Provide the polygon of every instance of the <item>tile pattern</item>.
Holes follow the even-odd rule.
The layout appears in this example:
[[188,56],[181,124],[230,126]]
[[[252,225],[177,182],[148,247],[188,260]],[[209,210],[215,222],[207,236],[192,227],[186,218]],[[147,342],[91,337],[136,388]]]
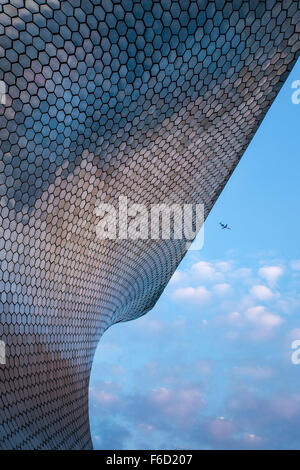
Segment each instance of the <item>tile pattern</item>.
[[299,49],[300,1],[277,1],[107,0],[2,0],[0,7],[0,78],[7,86],[6,104],[0,104],[0,131],[1,147],[0,170],[0,339],[6,342],[6,365],[0,365],[0,448],[5,449],[87,449],[92,447],[88,420],[88,384],[93,355],[101,334],[113,323],[135,318],[152,308],[186,251],[185,241],[99,241],[94,230],[98,220],[94,209],[101,201],[116,204],[120,194],[132,201],[148,205],[161,202],[186,203],[204,203],[207,216],[296,60]]

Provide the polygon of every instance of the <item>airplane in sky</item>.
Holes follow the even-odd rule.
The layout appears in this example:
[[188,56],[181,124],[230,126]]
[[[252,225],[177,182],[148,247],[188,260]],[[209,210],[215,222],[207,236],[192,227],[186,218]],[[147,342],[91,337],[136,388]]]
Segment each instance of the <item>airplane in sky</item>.
[[231,230],[231,228],[227,225],[229,224],[224,224],[220,222],[221,227],[222,229],[226,229]]

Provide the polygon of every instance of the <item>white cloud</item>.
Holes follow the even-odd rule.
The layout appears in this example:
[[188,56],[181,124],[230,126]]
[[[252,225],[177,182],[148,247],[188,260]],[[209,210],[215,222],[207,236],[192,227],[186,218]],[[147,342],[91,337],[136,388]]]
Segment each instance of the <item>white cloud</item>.
[[290,419],[299,414],[300,410],[300,394],[294,394],[287,396],[277,396],[273,398],[270,404],[271,410],[277,414],[284,419]]
[[233,329],[231,331],[226,333],[226,337],[231,340],[237,338],[241,333],[242,330],[247,338],[254,340],[265,340],[270,338],[278,327],[282,324],[283,320],[281,316],[269,311],[265,306],[260,305],[256,306],[249,306],[244,309],[244,307],[241,311],[233,310],[229,313],[218,317],[216,323],[228,325]]
[[270,330],[278,326],[282,323],[282,319],[280,316],[270,312],[263,306],[257,306],[249,308],[246,312],[246,319],[257,326],[265,330]]
[[202,391],[196,387],[189,386],[187,387],[177,388],[174,390],[168,388],[162,387],[153,390],[148,394],[147,399],[148,403],[156,410],[163,414],[168,415],[172,421],[178,421],[184,424],[194,419],[197,414],[195,411],[203,408],[206,404],[203,398]]
[[96,386],[90,388],[90,394],[93,399],[95,403],[102,405],[106,407],[113,406],[119,402],[118,387],[114,383],[106,381],[101,383]]
[[200,261],[200,262],[193,264],[191,270],[197,277],[206,280],[211,280],[215,279],[216,275],[215,269],[214,268],[212,264],[204,261]]
[[140,423],[139,425],[138,423],[138,428],[142,430],[141,431],[146,433],[154,431],[153,430],[153,426],[149,424],[145,423]]
[[217,323],[222,324],[226,324],[231,325],[236,328],[238,328],[243,325],[243,318],[240,312],[236,311],[233,311],[229,313],[228,314],[217,317]]
[[232,421],[226,419],[222,416],[216,419],[209,422],[208,424],[208,428],[209,432],[213,435],[215,439],[219,440],[223,440],[226,439],[234,433],[235,429],[235,427]]
[[300,300],[299,298],[295,298],[288,296],[287,295],[284,299],[282,298],[277,301],[277,308],[281,310],[282,312],[286,314],[290,314],[294,312],[294,311],[298,311],[300,306]]
[[251,295],[255,297],[260,300],[268,300],[275,296],[271,289],[263,285],[256,285],[252,287],[250,291]]
[[196,288],[192,287],[181,288],[176,290],[173,295],[177,298],[180,299],[196,302],[205,302],[209,300],[210,298],[210,294],[208,290],[203,286],[200,286]]
[[277,281],[282,275],[284,271],[282,266],[265,266],[261,268],[260,268],[258,274],[263,278],[267,280],[267,281],[270,285],[274,285]]
[[216,262],[215,265],[217,269],[223,272],[227,272],[231,270],[231,263],[226,261],[218,261],[220,262]]
[[262,438],[253,433],[247,433],[244,438],[247,444],[249,445],[253,445],[257,446],[262,440]]
[[185,276],[183,272],[179,270],[176,270],[170,279],[170,283],[176,283],[184,279]]
[[192,265],[191,270],[191,274],[197,276],[197,278],[208,281],[221,280],[226,274],[228,275],[232,268],[231,262],[225,261],[216,261],[212,262],[200,261]]
[[213,289],[216,294],[222,296],[222,295],[226,295],[229,291],[231,286],[227,283],[221,283],[214,285]]
[[234,323],[238,321],[240,321],[241,317],[241,314],[239,312],[235,311],[233,312],[232,312],[227,315],[227,319],[232,323]]

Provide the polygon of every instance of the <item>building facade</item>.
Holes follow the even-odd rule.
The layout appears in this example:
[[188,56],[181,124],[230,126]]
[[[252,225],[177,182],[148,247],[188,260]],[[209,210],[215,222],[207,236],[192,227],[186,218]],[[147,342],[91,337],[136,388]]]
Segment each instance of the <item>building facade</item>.
[[0,339],[3,344],[0,368],[0,449],[91,449],[92,443],[89,428],[88,403],[89,377],[94,353],[102,333],[113,323],[137,318],[152,308],[187,249],[186,240],[166,240],[98,239],[96,229],[100,219],[96,209],[102,203],[117,205],[120,196],[126,196],[130,204],[203,204],[207,216],[289,73],[299,53],[300,1],[231,1],[69,0],[2,0],[0,7],[0,78],[1,82],[0,121],[1,156],[0,163]]

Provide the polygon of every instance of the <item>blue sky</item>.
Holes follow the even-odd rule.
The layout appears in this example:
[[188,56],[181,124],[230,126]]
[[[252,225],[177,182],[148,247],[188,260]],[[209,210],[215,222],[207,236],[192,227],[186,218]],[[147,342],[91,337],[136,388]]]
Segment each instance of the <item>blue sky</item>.
[[[90,385],[90,417],[93,442],[96,449],[281,449],[299,448],[300,396],[300,367],[291,363],[291,341],[300,338],[300,261],[299,240],[300,164],[299,139],[300,105],[292,103],[292,82],[300,79],[300,63],[299,59],[205,223],[205,242],[202,250],[188,252],[154,309],[141,319],[113,326],[103,336],[96,352]],[[232,227],[232,231],[219,229],[219,221],[226,222]]]

